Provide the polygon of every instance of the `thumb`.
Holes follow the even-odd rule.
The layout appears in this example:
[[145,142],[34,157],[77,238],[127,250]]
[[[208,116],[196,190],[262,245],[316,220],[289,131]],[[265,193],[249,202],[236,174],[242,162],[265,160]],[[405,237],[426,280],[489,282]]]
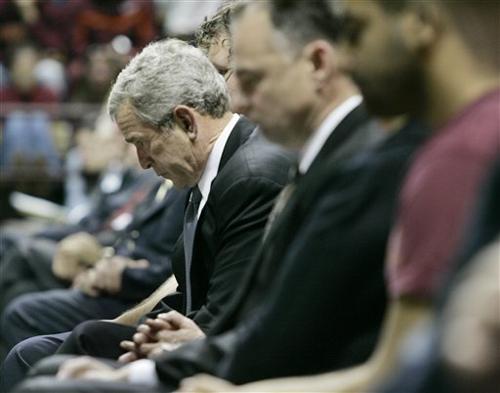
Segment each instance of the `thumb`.
[[132,268],[147,268],[150,264],[148,260],[144,259],[139,259],[141,260],[131,260],[127,262],[127,267]]

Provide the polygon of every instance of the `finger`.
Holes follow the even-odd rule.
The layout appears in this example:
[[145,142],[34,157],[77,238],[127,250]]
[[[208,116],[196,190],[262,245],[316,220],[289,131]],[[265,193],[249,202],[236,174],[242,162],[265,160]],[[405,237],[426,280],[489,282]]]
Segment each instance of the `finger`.
[[128,351],[134,351],[136,347],[135,343],[133,341],[125,340],[120,342],[120,347],[125,350]]
[[128,352],[126,353],[121,355],[118,359],[119,362],[122,363],[130,363],[136,360],[138,360],[138,357],[136,353],[134,352]]
[[133,336],[133,340],[136,345],[140,345],[145,343],[149,341],[149,337],[141,333],[135,333]]
[[150,264],[148,260],[144,259],[139,259],[141,260],[128,260],[127,263],[127,267],[132,268],[145,268],[149,267]]
[[170,324],[170,323],[160,319],[155,319],[157,320],[153,320],[147,321],[148,326],[156,333],[156,332],[164,330],[171,330],[175,328]]
[[62,364],[56,376],[57,379],[71,379],[78,378],[79,375],[87,370],[91,369],[94,365],[94,361],[88,357],[79,357],[77,358],[68,360]]
[[160,314],[159,313],[158,318],[169,323],[175,328],[179,328],[187,325],[187,324],[191,325],[191,320],[183,315],[176,311],[171,311],[169,312],[164,314]]
[[157,343],[146,343],[139,346],[139,353],[143,356],[148,356],[148,354],[156,348],[159,348],[159,344]]
[[147,335],[151,333],[151,329],[149,325],[145,323],[143,323],[138,326],[136,330],[141,333],[145,335]]

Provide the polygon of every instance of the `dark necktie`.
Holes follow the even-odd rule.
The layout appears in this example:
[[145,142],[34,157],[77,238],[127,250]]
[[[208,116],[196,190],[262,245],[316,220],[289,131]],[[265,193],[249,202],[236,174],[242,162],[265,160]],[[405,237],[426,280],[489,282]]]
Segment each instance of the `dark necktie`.
[[186,209],[184,220],[184,228],[183,236],[185,260],[185,280],[186,302],[186,313],[190,312],[192,307],[191,286],[190,275],[194,241],[197,222],[197,215],[202,196],[202,194],[197,186],[192,189]]
[[262,239],[263,243],[265,241],[271,229],[275,224],[277,218],[282,212],[296,188],[296,184],[300,176],[297,165],[293,165],[290,169],[288,176],[288,183],[282,190],[276,199],[274,206],[270,213],[267,221]]

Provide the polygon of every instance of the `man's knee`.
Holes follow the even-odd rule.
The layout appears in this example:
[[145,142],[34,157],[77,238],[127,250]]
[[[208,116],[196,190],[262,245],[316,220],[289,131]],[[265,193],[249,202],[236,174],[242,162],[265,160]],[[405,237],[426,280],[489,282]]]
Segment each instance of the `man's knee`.
[[106,321],[98,320],[92,320],[81,323],[72,330],[71,334],[58,351],[61,354],[72,354],[96,356],[107,358],[115,358],[121,355],[123,352],[119,345],[122,340],[130,340],[135,332],[135,328]]
[[33,307],[32,299],[29,293],[14,300],[8,305],[3,314],[1,322],[2,336],[4,340],[10,348],[21,341],[25,333],[33,328],[34,321],[33,316],[37,314]]
[[25,340],[15,345],[9,353],[6,358],[2,368],[1,383],[2,391],[7,391],[22,380],[31,369],[35,363],[44,358],[51,355],[55,352],[62,341],[63,338],[47,336],[37,336]]

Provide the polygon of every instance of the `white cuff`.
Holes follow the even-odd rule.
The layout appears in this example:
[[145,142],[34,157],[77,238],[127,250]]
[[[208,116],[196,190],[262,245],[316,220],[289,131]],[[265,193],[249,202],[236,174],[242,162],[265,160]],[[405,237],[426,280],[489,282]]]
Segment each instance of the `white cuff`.
[[128,367],[129,371],[128,376],[128,381],[135,384],[139,384],[151,386],[156,386],[159,382],[158,377],[156,373],[156,366],[154,361],[147,359],[142,359],[131,363]]

